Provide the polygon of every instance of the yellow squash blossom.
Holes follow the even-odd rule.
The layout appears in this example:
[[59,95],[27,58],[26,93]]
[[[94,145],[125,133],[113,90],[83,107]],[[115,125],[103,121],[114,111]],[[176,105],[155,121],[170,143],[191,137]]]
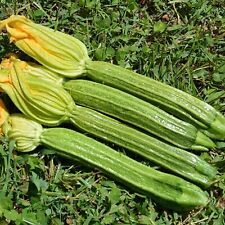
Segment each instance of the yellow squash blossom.
[[20,49],[43,65],[55,72],[64,74],[64,76],[71,77],[75,77],[80,75],[85,72],[85,61],[89,60],[87,50],[85,46],[82,42],[75,38],[71,36],[66,34],[35,23],[23,16],[13,15],[8,18],[4,20],[0,21],[0,31],[5,29],[8,33],[10,37],[10,41],[14,43]]
[[0,99],[0,135],[4,134],[3,133],[2,127],[5,122],[7,119],[9,115],[9,114],[2,99]]
[[55,84],[53,85],[58,85],[62,86],[62,85],[65,80],[65,78],[43,66],[32,62],[28,62],[20,60],[17,56],[13,54],[9,54],[6,58],[3,59],[0,65],[0,69],[6,70],[8,69],[12,69],[15,63],[20,64],[20,68],[22,68],[23,72],[26,76],[26,80],[27,78],[29,80],[33,78],[34,79],[39,78],[37,79],[42,79],[43,81],[52,82]]
[[44,81],[33,76],[31,80],[28,72],[27,74],[27,67],[29,66],[26,62],[22,61],[16,59],[7,64],[6,61],[3,61],[0,71],[0,89],[6,93],[21,112],[22,112],[27,116],[37,121],[42,124],[52,126],[56,126],[69,119],[69,116],[72,112],[75,107],[76,107],[72,98],[63,88],[53,84],[53,82]]

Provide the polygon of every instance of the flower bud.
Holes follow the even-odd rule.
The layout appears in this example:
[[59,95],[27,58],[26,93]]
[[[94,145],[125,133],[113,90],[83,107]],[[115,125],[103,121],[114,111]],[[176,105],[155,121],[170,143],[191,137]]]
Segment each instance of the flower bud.
[[5,133],[5,134],[9,139],[10,140],[14,140],[15,142],[15,148],[19,151],[24,152],[28,152],[34,150],[40,143],[40,137],[42,133],[43,129],[41,125],[38,123],[29,119],[25,116],[21,114],[12,114],[8,119],[8,121],[3,125]]

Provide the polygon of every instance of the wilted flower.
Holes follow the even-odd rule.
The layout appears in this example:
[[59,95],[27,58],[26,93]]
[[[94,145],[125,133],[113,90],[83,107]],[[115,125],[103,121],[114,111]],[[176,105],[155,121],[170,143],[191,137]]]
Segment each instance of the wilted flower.
[[3,62],[3,67],[0,71],[0,86],[1,90],[8,94],[8,95],[20,111],[30,118],[42,124],[52,126],[56,126],[69,119],[70,114],[72,113],[75,107],[74,101],[70,95],[61,87],[45,80],[40,79],[34,76],[30,76],[29,72],[29,66],[26,62],[22,61],[16,59],[7,64],[9,68],[5,68]]
[[1,69],[12,69],[15,62],[21,63],[20,64],[21,68],[23,69],[23,73],[26,74],[26,79],[30,80],[38,78],[38,79],[42,79],[43,81],[52,82],[55,84],[53,85],[62,85],[63,81],[64,83],[65,78],[43,66],[32,62],[28,62],[20,60],[16,55],[10,54],[9,53],[8,57],[4,58],[1,63],[0,66]]
[[87,50],[85,46],[82,42],[75,38],[71,36],[66,34],[35,23],[23,16],[13,15],[8,18],[0,22],[0,30],[6,29],[10,37],[10,41],[16,44],[16,46],[43,65],[51,70],[64,75],[68,77],[75,77],[80,75],[85,72],[85,61],[89,60]]

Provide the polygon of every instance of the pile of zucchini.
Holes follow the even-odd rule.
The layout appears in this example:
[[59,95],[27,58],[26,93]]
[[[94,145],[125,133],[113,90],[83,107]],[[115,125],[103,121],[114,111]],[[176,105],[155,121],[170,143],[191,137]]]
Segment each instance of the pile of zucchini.
[[[197,155],[199,151],[207,151],[216,147],[215,141],[225,139],[225,117],[210,105],[184,92],[134,72],[106,62],[97,62],[90,59],[86,48],[83,43],[71,36],[34,23],[23,16],[12,16],[0,22],[0,30],[6,30],[10,36],[10,40],[29,56],[36,60],[39,64],[25,62],[14,56],[2,60],[0,67],[0,89],[8,95],[20,112],[19,114],[9,114],[2,101],[0,105],[2,117],[0,123],[3,134],[11,140],[15,140],[15,146],[18,151],[27,152],[34,150],[37,146],[42,145],[55,149],[56,153],[99,169],[106,174],[137,191],[146,194],[165,207],[177,210],[188,210],[198,206],[205,206],[208,201],[208,193],[202,189],[209,188],[217,179],[217,169],[202,159]],[[158,171],[135,160],[135,155],[139,155],[150,161],[159,167]],[[118,146],[134,153],[132,158],[117,151]],[[74,129],[63,128],[66,123],[72,124]],[[108,147],[107,143],[114,143],[115,149]]]

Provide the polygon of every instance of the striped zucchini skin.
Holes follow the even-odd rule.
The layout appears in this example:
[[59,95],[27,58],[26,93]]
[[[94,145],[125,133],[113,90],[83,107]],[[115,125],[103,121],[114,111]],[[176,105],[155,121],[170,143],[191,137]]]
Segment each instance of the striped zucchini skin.
[[185,121],[205,130],[207,135],[215,139],[225,139],[225,117],[210,105],[180,90],[160,82],[152,79],[148,77],[142,76],[136,73],[121,67],[108,63],[104,62],[92,61],[88,61],[86,64],[87,76],[93,80],[119,89],[150,102],[155,105]]
[[178,210],[184,210],[193,208],[197,206],[203,206],[207,204],[207,195],[198,187],[178,177],[160,172],[142,164],[100,143],[77,132],[63,128],[51,128],[44,130],[40,138],[41,143],[48,147],[54,148],[55,149],[64,155],[68,155],[72,159],[77,159],[93,167],[96,167],[107,174],[113,177],[124,184],[134,189],[151,197],[157,202],[168,208]]
[[64,84],[64,88],[71,94],[76,103],[88,107],[115,117],[145,130],[181,148],[188,149],[206,150],[208,148],[215,146],[213,142],[199,131],[192,125],[182,121],[172,116],[160,109],[150,104],[131,95],[114,88],[94,82],[83,80],[70,80]]
[[74,112],[72,117],[71,115],[71,120],[75,125],[86,133],[86,132],[102,139],[113,143],[124,148],[144,157],[160,166],[169,170],[183,177],[204,187],[209,187],[215,179],[217,173],[216,169],[196,155],[191,153],[167,144],[159,140],[121,123],[116,120],[90,109],[83,107],[77,106]]

